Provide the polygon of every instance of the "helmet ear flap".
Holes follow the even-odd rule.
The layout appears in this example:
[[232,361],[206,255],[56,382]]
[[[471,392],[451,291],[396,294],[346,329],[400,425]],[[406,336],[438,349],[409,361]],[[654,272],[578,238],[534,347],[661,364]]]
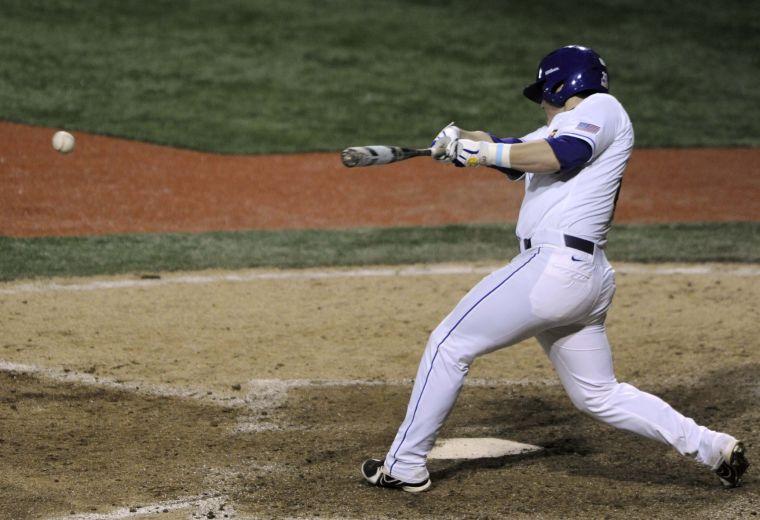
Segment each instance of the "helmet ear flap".
[[566,85],[565,80],[560,80],[553,83],[545,84],[542,94],[542,99],[554,106],[561,107],[564,105],[564,100],[561,93]]

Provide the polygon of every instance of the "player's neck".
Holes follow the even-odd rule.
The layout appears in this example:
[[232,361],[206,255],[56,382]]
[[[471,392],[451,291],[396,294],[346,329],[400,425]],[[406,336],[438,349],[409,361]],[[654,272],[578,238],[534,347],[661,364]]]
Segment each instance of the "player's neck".
[[573,109],[579,105],[579,104],[585,99],[578,96],[573,96],[567,100],[564,107],[564,111],[569,111]]
[[584,99],[578,96],[573,96],[566,101],[563,107],[554,107],[550,105],[544,105],[544,109],[546,114],[547,120],[547,125],[551,124],[552,121],[556,115],[560,113],[569,111],[573,109],[579,105]]

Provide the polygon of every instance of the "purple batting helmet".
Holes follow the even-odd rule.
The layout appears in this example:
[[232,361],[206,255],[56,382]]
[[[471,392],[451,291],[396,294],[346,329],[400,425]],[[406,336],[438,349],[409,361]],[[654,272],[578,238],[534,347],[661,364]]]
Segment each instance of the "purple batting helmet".
[[555,50],[543,58],[539,64],[536,81],[523,90],[524,96],[537,103],[545,100],[553,105],[562,107],[569,98],[582,92],[608,92],[609,86],[609,80],[606,65],[600,56],[590,48],[576,45],[570,45]]

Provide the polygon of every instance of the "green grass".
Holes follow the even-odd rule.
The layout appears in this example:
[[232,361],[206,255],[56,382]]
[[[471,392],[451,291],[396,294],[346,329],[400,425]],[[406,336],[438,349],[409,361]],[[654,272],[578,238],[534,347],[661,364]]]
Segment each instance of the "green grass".
[[341,149],[348,145],[373,143],[426,144],[440,127],[454,119],[465,128],[485,128],[503,135],[520,135],[542,124],[541,110],[521,96],[521,87],[532,80],[538,58],[553,48],[570,42],[594,46],[608,60],[613,91],[629,109],[636,129],[638,146],[677,146],[760,145],[760,119],[751,116],[760,104],[760,10],[750,2],[725,0],[720,3],[628,0],[559,2],[544,0],[497,2],[402,0],[303,0],[273,1],[209,0],[4,0],[0,16],[0,119],[88,131],[224,153],[251,153]]
[[[391,228],[336,231],[259,231],[192,234],[118,235],[99,237],[14,238],[0,237],[0,280],[42,277],[155,272],[214,268],[233,269],[256,267],[300,268],[304,267],[418,263],[481,260],[505,262],[518,251],[512,225],[459,225],[427,228]],[[728,223],[616,226],[611,233],[608,255],[613,261],[664,262],[696,262],[711,261],[760,262],[760,223]]]

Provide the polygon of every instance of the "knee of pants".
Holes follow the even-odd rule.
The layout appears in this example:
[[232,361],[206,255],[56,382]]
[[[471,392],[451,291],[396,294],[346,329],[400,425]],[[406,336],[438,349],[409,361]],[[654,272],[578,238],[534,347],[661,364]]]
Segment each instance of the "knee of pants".
[[587,384],[579,385],[568,392],[570,398],[576,408],[585,413],[594,417],[604,417],[611,408],[611,403],[614,395],[620,387],[620,384],[613,382],[605,384]]
[[459,370],[466,373],[475,356],[469,353],[467,346],[461,339],[445,331],[439,331],[437,328],[430,336],[426,347],[431,356],[437,355],[443,361],[448,365],[456,367]]

